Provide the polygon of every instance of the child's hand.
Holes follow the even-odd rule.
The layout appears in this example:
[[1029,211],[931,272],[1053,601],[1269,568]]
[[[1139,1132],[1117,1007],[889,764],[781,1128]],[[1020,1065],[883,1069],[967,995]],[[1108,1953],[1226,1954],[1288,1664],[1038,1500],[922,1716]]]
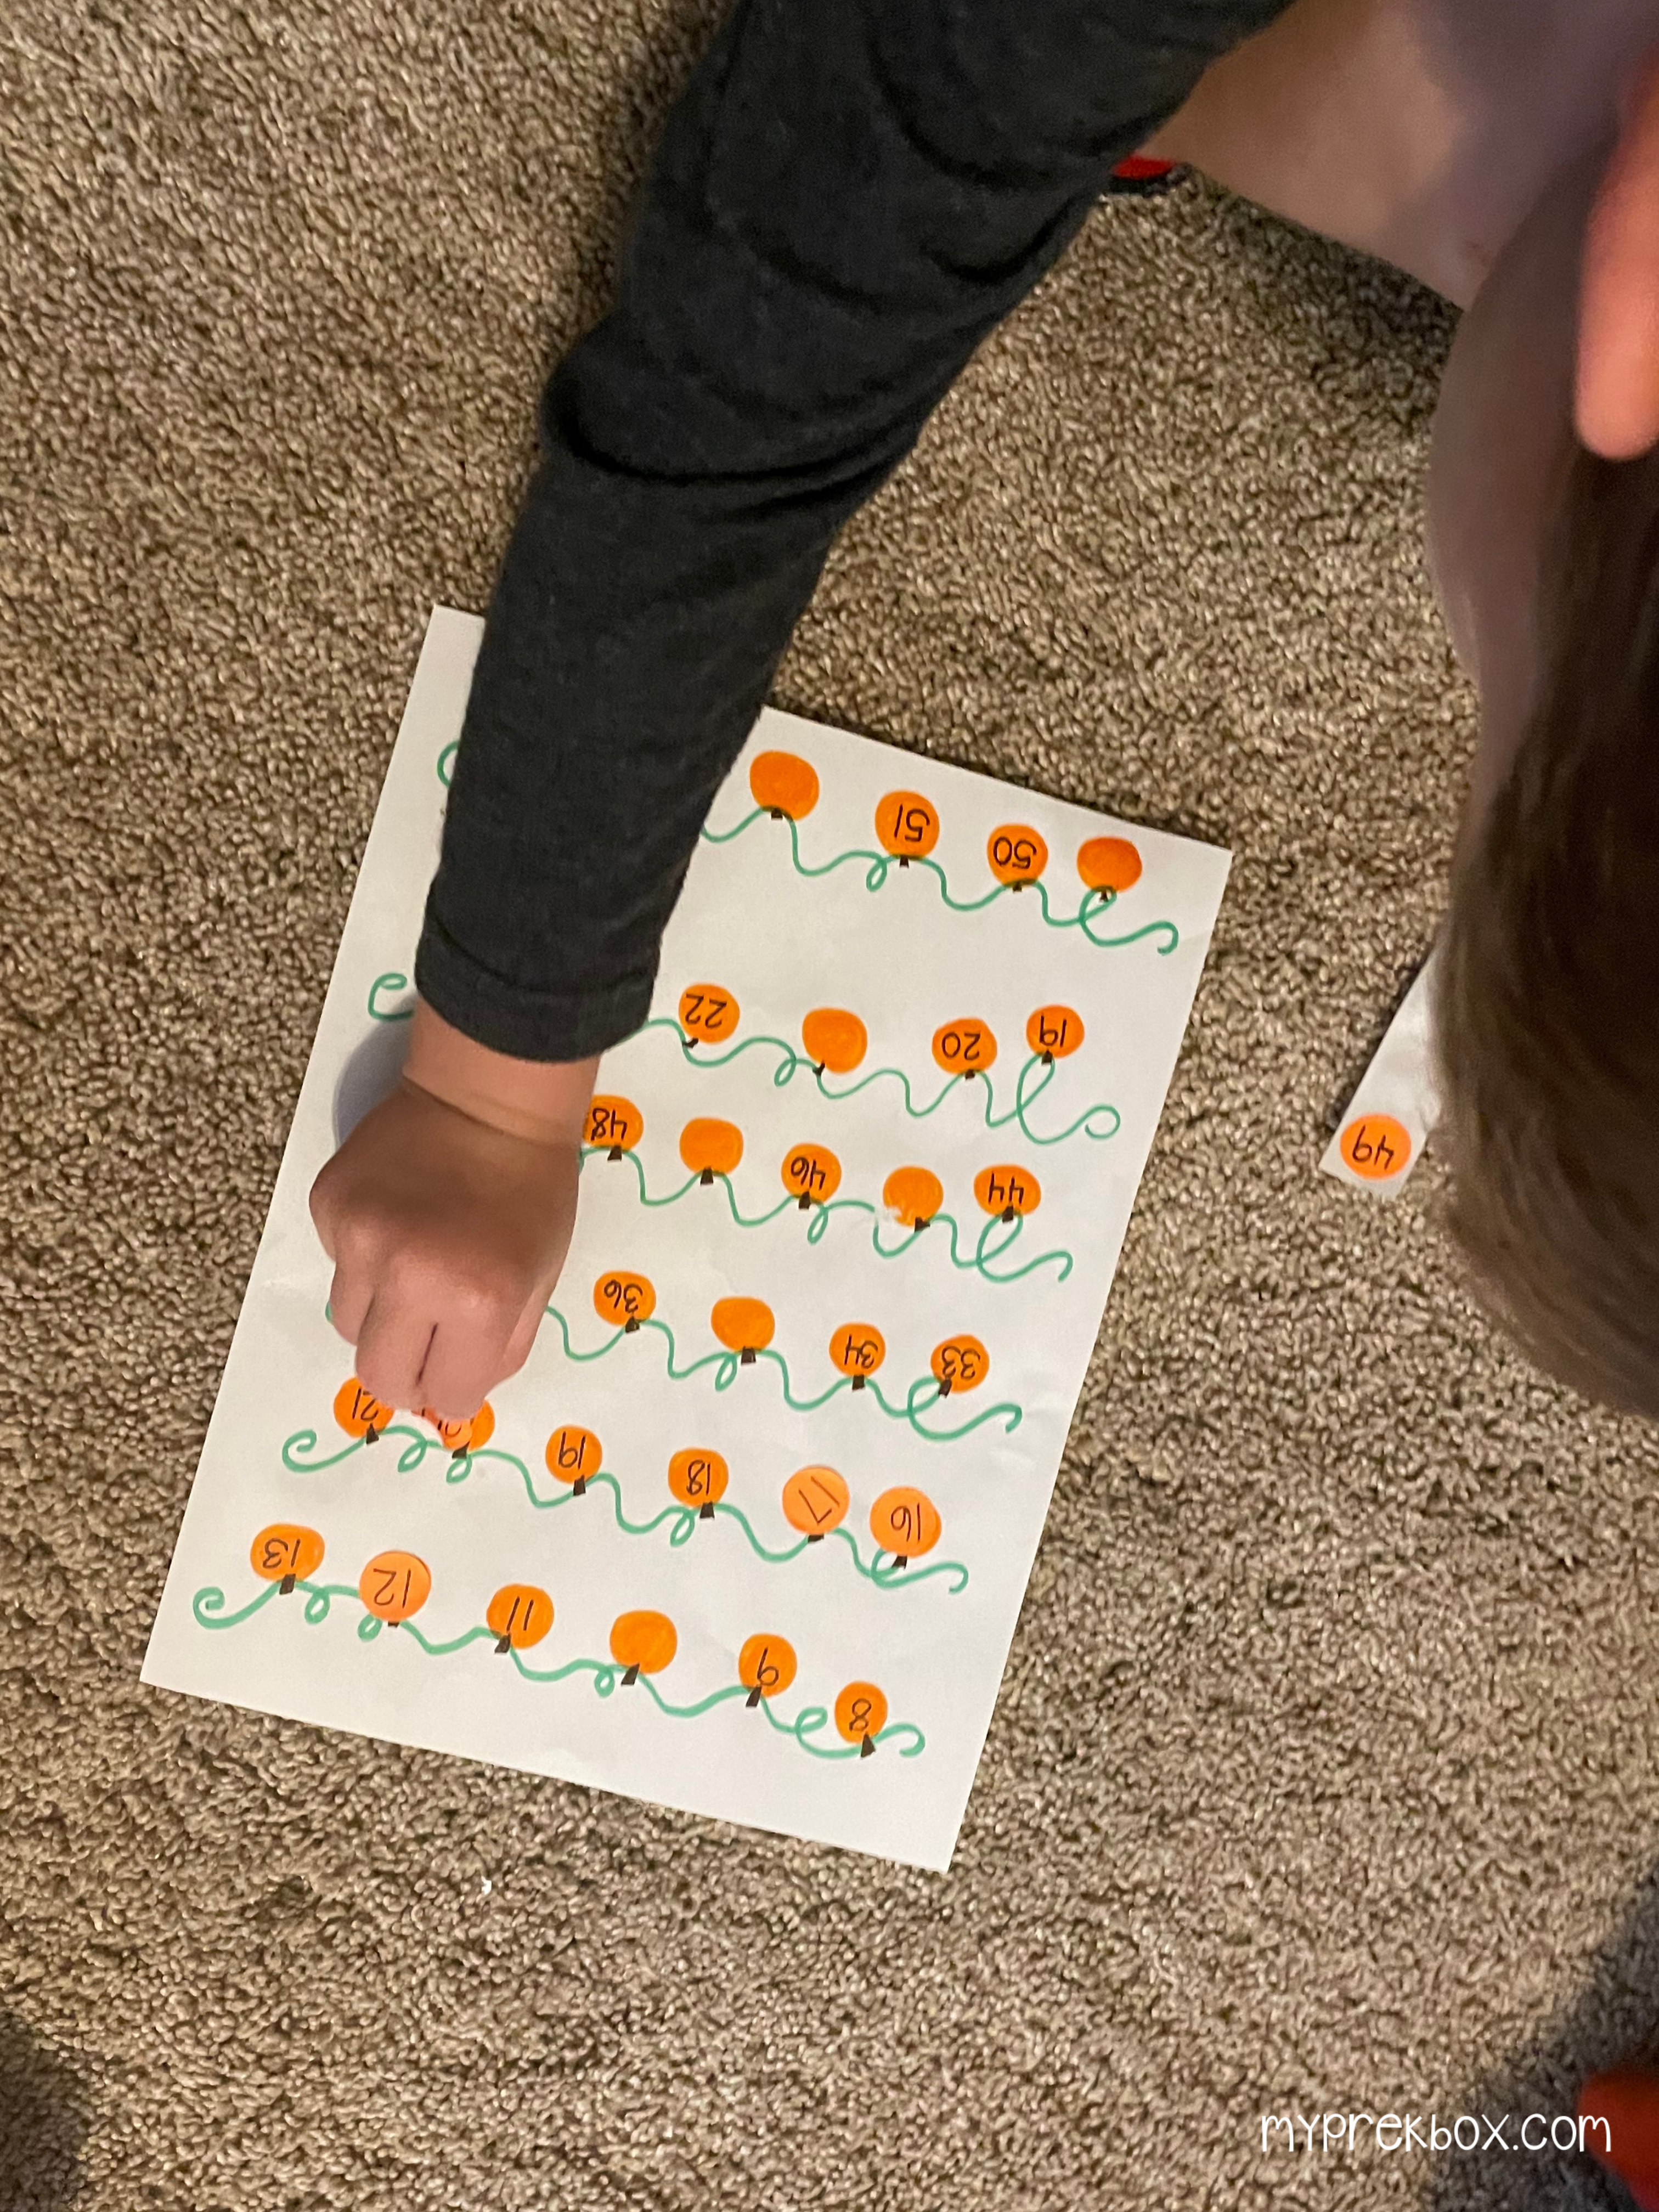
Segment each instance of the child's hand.
[[428,1409],[448,1420],[469,1419],[495,1385],[524,1364],[568,1248],[574,1218],[582,1129],[597,1062],[550,1066],[512,1060],[471,1043],[422,1004],[417,1006],[404,1076],[397,1089],[363,1119],[317,1179],[310,1196],[313,1218],[335,1270],[330,1304],[335,1328],[356,1347],[356,1374],[375,1395],[399,1409]]

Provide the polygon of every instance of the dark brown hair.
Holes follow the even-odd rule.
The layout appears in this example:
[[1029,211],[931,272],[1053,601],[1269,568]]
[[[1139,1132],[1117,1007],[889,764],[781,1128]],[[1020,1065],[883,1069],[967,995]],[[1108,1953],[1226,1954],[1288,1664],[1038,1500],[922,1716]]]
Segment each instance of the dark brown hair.
[[1457,860],[1437,981],[1437,1024],[1444,1097],[1443,1130],[1454,1177],[1453,1227],[1486,1294],[1540,1364],[1607,1403],[1659,1418],[1659,456],[1613,465],[1576,449],[1564,473],[1544,563],[1540,606],[1545,672],[1536,707],[1507,777],[1483,818],[1468,823]]

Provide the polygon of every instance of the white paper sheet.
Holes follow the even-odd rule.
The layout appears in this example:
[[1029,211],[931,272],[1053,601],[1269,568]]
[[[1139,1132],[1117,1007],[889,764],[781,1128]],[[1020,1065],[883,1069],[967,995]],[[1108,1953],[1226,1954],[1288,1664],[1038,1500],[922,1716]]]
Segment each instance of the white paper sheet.
[[[433,617],[363,863],[287,1148],[143,1669],[149,1684],[540,1772],[940,1869],[949,1864],[1066,1434],[1223,893],[1229,856],[769,710],[715,804],[665,944],[651,1024],[603,1061],[599,1091],[638,1110],[596,1125],[566,1271],[529,1364],[492,1397],[493,1433],[456,1457],[429,1422],[404,1409],[371,1443],[351,1420],[350,1355],[325,1317],[330,1272],[307,1218],[307,1191],[337,1139],[397,1066],[412,957],[481,625],[446,609]],[[750,774],[763,754],[808,762],[819,786],[810,811],[757,809]],[[940,1394],[935,1348],[966,1335],[989,1354],[983,1380]],[[883,1192],[902,1167],[938,1178],[921,1231],[890,1212]],[[1139,878],[1111,898],[1085,892],[1076,856],[1103,837],[1109,874],[1138,857]],[[803,1018],[824,1007],[857,1013],[868,1034],[855,1066],[832,1048]],[[414,1569],[365,1565],[384,1552],[413,1554],[431,1577],[419,1611],[388,1627],[367,1607],[421,1595]],[[656,1303],[643,1327],[617,1328],[617,1291],[623,1272],[648,1279]],[[764,1302],[772,1334],[750,1320],[723,1346],[711,1316],[730,1297]],[[936,809],[937,844],[901,866],[878,840],[893,823],[927,846],[934,820],[907,792]],[[701,1465],[669,1481],[676,1455],[724,1460],[728,1480],[711,1514]],[[999,886],[1036,860],[1006,824],[1037,830],[1048,849],[1040,881]],[[592,1432],[580,1492],[550,1438]],[[618,1617],[641,1612],[672,1620],[676,1649],[635,1621],[611,1644]],[[689,1044],[685,1030],[720,998],[716,1038]],[[857,1350],[875,1329],[885,1355],[860,1377]]]
[[1323,1172],[1374,1197],[1392,1198],[1402,1189],[1438,1119],[1440,1108],[1432,1041],[1432,998],[1435,956],[1431,950],[1395,1013],[1319,1164]]

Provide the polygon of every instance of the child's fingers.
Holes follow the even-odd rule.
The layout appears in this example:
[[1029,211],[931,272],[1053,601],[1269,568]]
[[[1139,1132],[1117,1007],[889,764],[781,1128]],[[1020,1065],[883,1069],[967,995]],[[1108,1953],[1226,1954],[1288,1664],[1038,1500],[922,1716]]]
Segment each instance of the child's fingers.
[[539,1289],[526,1306],[504,1348],[499,1380],[504,1380],[520,1371],[526,1361],[545,1315],[547,1297],[552,1285]]
[[371,1300],[357,1335],[356,1373],[360,1380],[375,1395],[394,1407],[417,1410],[428,1404],[422,1392],[422,1371],[435,1329],[431,1304],[388,1291],[383,1282]]
[[342,1261],[334,1270],[329,1300],[329,1317],[337,1331],[349,1343],[356,1346],[374,1295],[373,1275],[364,1267]]
[[422,1404],[447,1420],[469,1420],[478,1410],[493,1387],[513,1370],[506,1365],[507,1332],[499,1321],[493,1322],[471,1316],[462,1318],[448,1316],[441,1320],[428,1347],[419,1383]]

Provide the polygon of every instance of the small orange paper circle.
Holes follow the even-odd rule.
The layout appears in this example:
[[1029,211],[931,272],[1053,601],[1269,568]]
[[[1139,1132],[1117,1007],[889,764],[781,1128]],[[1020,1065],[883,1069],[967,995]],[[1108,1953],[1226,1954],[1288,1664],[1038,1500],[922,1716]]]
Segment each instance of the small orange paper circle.
[[1103,836],[1086,841],[1077,854],[1077,872],[1089,890],[1120,894],[1133,887],[1142,873],[1142,862],[1137,848],[1129,840],[1114,836]]
[[990,1068],[997,1056],[997,1044],[994,1034],[984,1022],[972,1017],[945,1024],[934,1035],[931,1050],[939,1066],[951,1075],[971,1075]]
[[266,1527],[255,1537],[250,1549],[250,1562],[255,1574],[268,1581],[281,1582],[310,1577],[320,1566],[325,1554],[325,1541],[318,1532],[303,1525],[278,1523]]
[[682,993],[678,1004],[678,1018],[681,1028],[690,1039],[714,1042],[732,1035],[740,1019],[740,1008],[733,994],[717,984],[702,983],[691,986]]
[[744,1138],[735,1125],[720,1119],[698,1118],[686,1123],[679,1138],[679,1155],[688,1169],[702,1176],[729,1175],[738,1167],[743,1156]]
[[975,1178],[973,1188],[976,1202],[988,1215],[1023,1217],[1035,1211],[1042,1199],[1041,1187],[1036,1176],[1027,1169],[1006,1164],[985,1167]]
[[378,1436],[395,1417],[395,1409],[378,1399],[354,1376],[340,1388],[333,1402],[333,1415],[340,1428],[350,1436],[361,1437],[373,1431]]
[[933,850],[939,833],[939,817],[932,803],[921,794],[908,790],[887,793],[876,808],[875,824],[879,842],[887,853],[901,859],[925,857]]
[[988,843],[988,859],[992,871],[1000,882],[1008,884],[1036,881],[1042,873],[1049,856],[1046,842],[1036,830],[1024,824],[1007,824],[994,831]]
[[866,1376],[878,1370],[884,1360],[886,1346],[882,1333],[872,1325],[854,1323],[838,1328],[830,1340],[830,1352],[833,1363],[843,1374],[857,1377]]
[[1340,1146],[1341,1158],[1355,1174],[1369,1181],[1385,1181],[1402,1173],[1412,1159],[1413,1141],[1409,1133],[1398,1119],[1384,1114],[1370,1114],[1350,1121],[1342,1132]]
[[808,1057],[823,1071],[839,1075],[849,1073],[860,1064],[869,1047],[866,1028],[858,1015],[844,1009],[820,1008],[809,1012],[802,1024],[802,1040]]
[[909,1558],[927,1553],[938,1541],[942,1528],[940,1515],[931,1499],[921,1489],[898,1486],[882,1493],[872,1506],[869,1520],[870,1531],[878,1545],[897,1558]]
[[840,1735],[849,1743],[862,1743],[878,1735],[887,1719],[888,1702],[883,1692],[871,1682],[856,1681],[847,1684],[836,1697],[834,1710],[835,1724]]
[[470,1419],[447,1421],[430,1408],[421,1408],[419,1418],[429,1423],[436,1431],[441,1443],[453,1453],[464,1453],[480,1449],[495,1432],[495,1418],[492,1407],[486,1401]]
[[799,1468],[783,1486],[782,1505],[785,1516],[793,1527],[807,1536],[821,1536],[832,1531],[845,1517],[850,1504],[850,1493],[846,1481],[835,1469],[821,1465]]
[[634,1149],[644,1133],[644,1120],[641,1109],[631,1101],[620,1096],[596,1095],[590,1103],[584,1125],[583,1141],[586,1146],[622,1153]]
[[732,1297],[719,1300],[711,1310],[711,1327],[717,1340],[732,1352],[754,1352],[765,1349],[772,1340],[775,1325],[774,1313],[763,1301],[744,1297]]
[[636,1327],[653,1315],[657,1299],[653,1285],[647,1277],[622,1269],[603,1275],[594,1283],[593,1304],[601,1319],[620,1328]]
[[554,1606],[549,1593],[536,1585],[508,1584],[495,1591],[486,1611],[486,1625],[493,1634],[514,1650],[529,1649],[544,1639],[554,1622]]
[[729,1480],[728,1463],[720,1453],[706,1448],[690,1448],[676,1452],[669,1462],[668,1484],[672,1493],[681,1504],[699,1509],[714,1504],[725,1494]]
[[766,1698],[787,1690],[796,1678],[797,1659],[793,1647],[781,1636],[758,1633],[745,1639],[738,1657],[738,1678],[745,1687]]
[[887,1177],[883,1188],[883,1202],[906,1228],[932,1220],[944,1206],[944,1189],[938,1177],[925,1168],[908,1166],[896,1169]]
[[989,1370],[989,1355],[984,1345],[974,1336],[965,1334],[944,1340],[933,1350],[930,1368],[944,1395],[970,1391],[984,1381]]
[[397,1626],[418,1612],[430,1594],[432,1581],[428,1568],[418,1556],[403,1550],[389,1550],[376,1555],[364,1566],[358,1586],[360,1598],[368,1612],[387,1624]]
[[787,751],[771,750],[758,754],[750,769],[750,788],[757,805],[799,821],[811,811],[818,799],[820,787],[817,773],[807,761]]
[[1073,1009],[1057,1004],[1037,1008],[1029,1018],[1026,1029],[1026,1041],[1031,1052],[1058,1060],[1069,1056],[1082,1043],[1085,1033],[1083,1021]]
[[834,1195],[842,1181],[842,1169],[837,1157],[827,1148],[815,1144],[804,1144],[793,1147],[781,1164],[782,1183],[791,1195],[811,1203],[823,1203]]
[[623,1668],[649,1674],[663,1670],[672,1661],[678,1648],[677,1631],[671,1619],[658,1612],[645,1610],[623,1613],[615,1620],[608,1639],[612,1659]]
[[600,1470],[603,1463],[603,1449],[598,1435],[584,1427],[568,1424],[553,1431],[547,1442],[544,1455],[546,1467],[557,1480],[571,1484],[584,1483]]

